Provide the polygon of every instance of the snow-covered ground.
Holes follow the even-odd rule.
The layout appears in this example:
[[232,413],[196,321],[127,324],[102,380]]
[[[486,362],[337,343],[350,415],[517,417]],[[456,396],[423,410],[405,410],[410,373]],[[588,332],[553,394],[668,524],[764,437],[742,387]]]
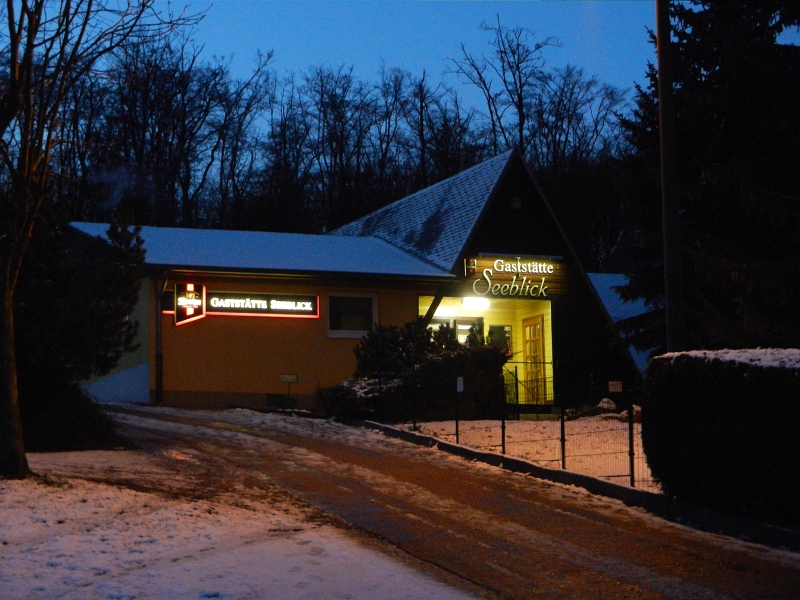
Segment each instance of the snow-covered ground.
[[[565,421],[566,468],[571,471],[604,479],[624,485],[630,483],[628,424],[616,414],[611,413]],[[546,467],[557,469],[562,468],[560,422],[556,420],[526,421],[506,421],[506,455],[529,460]],[[500,453],[502,448],[501,423],[496,420],[464,421],[459,423],[459,443],[479,449]],[[659,487],[652,479],[642,448],[640,423],[634,423],[635,487],[658,493]],[[418,423],[420,433],[455,442],[455,421],[450,421]],[[402,426],[407,429],[411,427],[409,423]]]
[[[303,508],[289,503],[237,497],[236,490],[231,490],[231,502],[179,499],[86,480],[73,474],[90,472],[127,474],[149,481],[176,476],[161,467],[154,457],[140,451],[83,452],[28,454],[32,470],[48,475],[45,479],[16,481],[0,480],[0,598],[132,599],[137,598],[248,598],[303,599],[336,598],[371,599],[432,598],[452,600],[472,597],[382,552],[374,542],[309,518]],[[191,461],[192,457],[170,449],[172,459]],[[305,420],[293,419],[299,426]]]

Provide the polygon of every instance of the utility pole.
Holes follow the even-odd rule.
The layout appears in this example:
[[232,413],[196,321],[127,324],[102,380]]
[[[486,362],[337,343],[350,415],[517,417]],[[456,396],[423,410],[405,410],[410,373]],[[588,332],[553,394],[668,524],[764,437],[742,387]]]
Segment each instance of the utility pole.
[[673,77],[670,50],[671,29],[669,15],[669,0],[656,0],[656,20],[658,75],[658,91],[661,173],[663,239],[666,327],[666,348],[669,353],[686,349],[685,311],[684,307],[681,239],[677,177],[678,173],[676,151],[675,117],[673,98]]

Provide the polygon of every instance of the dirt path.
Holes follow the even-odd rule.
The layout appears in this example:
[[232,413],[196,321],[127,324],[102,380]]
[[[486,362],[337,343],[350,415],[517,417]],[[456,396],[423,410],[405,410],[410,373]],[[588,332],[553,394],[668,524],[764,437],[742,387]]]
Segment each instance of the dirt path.
[[[386,541],[410,555],[453,574],[500,598],[800,598],[800,556],[672,525],[624,505],[574,489],[455,458],[432,449],[415,446],[371,432],[318,421],[293,419],[292,427],[283,427],[274,417],[269,426],[255,427],[224,422],[225,413],[175,413],[168,416],[149,411],[117,415],[127,434],[144,448],[170,446],[179,468],[172,493],[207,498],[226,494],[235,487],[259,494],[292,495],[329,514]],[[147,480],[122,482],[147,487]]]

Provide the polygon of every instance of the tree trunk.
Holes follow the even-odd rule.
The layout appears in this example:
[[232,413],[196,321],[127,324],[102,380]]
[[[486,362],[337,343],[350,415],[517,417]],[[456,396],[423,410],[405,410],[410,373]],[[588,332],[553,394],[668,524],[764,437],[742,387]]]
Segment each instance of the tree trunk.
[[29,468],[24,447],[18,393],[16,356],[14,335],[13,290],[6,289],[3,295],[2,313],[3,371],[0,375],[3,381],[2,395],[0,397],[0,476],[15,479],[21,479],[31,474]]

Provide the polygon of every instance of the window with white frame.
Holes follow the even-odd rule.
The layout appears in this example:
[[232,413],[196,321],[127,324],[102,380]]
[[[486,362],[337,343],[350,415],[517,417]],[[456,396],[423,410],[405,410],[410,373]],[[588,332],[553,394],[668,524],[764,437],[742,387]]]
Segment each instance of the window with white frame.
[[378,322],[377,294],[329,294],[328,299],[328,337],[351,338],[361,338],[366,334],[373,324]]

